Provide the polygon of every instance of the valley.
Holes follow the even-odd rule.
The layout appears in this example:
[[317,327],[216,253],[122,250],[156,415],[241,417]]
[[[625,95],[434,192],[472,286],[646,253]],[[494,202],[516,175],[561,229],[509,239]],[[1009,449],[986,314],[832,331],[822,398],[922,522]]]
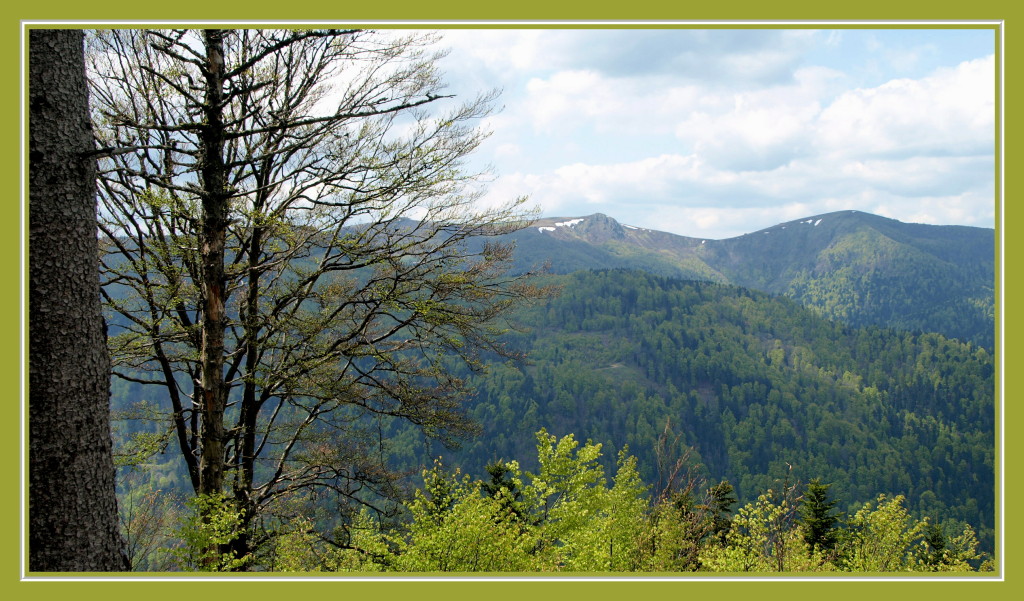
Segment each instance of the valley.
[[[968,523],[977,531],[982,550],[991,553],[995,543],[995,416],[992,230],[903,224],[863,213],[848,212],[806,218],[729,240],[704,240],[627,226],[603,215],[543,220],[504,239],[516,242],[511,271],[521,273],[547,268],[542,283],[557,287],[560,294],[514,312],[501,343],[521,360],[482,354],[479,371],[454,358],[442,367],[473,390],[462,410],[481,430],[447,448],[412,424],[383,419],[379,426],[390,466],[411,476],[402,486],[416,486],[415,474],[440,456],[448,466],[480,478],[495,461],[519,461],[526,472],[537,469],[533,450],[539,430],[601,444],[604,472],[612,473],[617,452],[628,450],[652,496],[666,479],[665,462],[685,459],[687,472],[705,482],[729,481],[742,505],[768,490],[820,480],[829,484],[842,512],[851,513],[880,494],[905,496],[911,514],[938,524],[951,536]],[[146,386],[114,379],[114,403],[119,443],[149,441],[150,447],[170,444],[160,425],[163,402]],[[188,477],[178,459],[160,454],[146,460],[148,487],[186,491]]]

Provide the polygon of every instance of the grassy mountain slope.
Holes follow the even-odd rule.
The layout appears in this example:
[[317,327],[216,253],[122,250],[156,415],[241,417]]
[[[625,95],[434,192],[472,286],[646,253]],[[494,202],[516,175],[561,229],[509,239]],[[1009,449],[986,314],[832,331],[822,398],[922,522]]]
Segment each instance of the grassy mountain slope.
[[515,234],[518,245],[517,269],[526,270],[549,261],[553,273],[568,273],[579,269],[634,268],[656,274],[726,283],[791,297],[822,315],[854,326],[875,325],[918,331],[933,331],[993,348],[994,338],[994,231],[982,228],[909,224],[862,212],[846,211],[809,217],[726,240],[698,239],[624,225],[602,214],[579,218],[542,219],[528,229]]

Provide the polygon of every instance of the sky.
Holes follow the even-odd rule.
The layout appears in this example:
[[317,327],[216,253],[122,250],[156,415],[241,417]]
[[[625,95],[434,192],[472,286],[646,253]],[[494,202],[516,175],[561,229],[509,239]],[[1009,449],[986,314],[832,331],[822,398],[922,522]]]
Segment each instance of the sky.
[[484,90],[500,89],[499,110],[481,124],[493,133],[472,158],[472,167],[491,166],[494,177],[482,202],[497,205],[524,194],[547,217],[576,217],[602,212],[623,223],[695,237],[724,239],[803,217],[839,210],[861,210],[909,222],[994,227],[995,64],[993,30],[920,29],[736,29],[555,29],[461,30],[443,31],[448,54],[439,64],[451,92],[466,99]]

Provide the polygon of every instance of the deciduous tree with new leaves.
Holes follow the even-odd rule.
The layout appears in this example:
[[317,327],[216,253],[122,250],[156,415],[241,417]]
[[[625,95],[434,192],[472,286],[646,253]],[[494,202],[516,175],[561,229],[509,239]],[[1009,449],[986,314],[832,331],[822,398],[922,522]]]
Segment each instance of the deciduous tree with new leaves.
[[[599,460],[601,446],[590,442],[580,445],[572,434],[559,438],[542,430],[537,433],[538,473],[522,473],[518,461],[495,462],[487,470],[491,480],[474,480],[457,468],[448,471],[439,459],[423,475],[423,486],[407,504],[410,520],[400,528],[383,528],[365,510],[349,525],[349,547],[335,550],[311,535],[312,521],[300,516],[290,524],[290,531],[277,539],[271,569],[289,571],[534,572],[704,572],[737,573],[929,571],[991,571],[994,565],[979,553],[973,530],[964,524],[961,534],[944,541],[940,550],[919,537],[927,522],[910,521],[899,496],[889,501],[880,496],[877,508],[868,504],[850,520],[851,528],[837,527],[835,552],[826,553],[807,541],[807,522],[796,519],[797,487],[784,484],[778,493],[769,490],[738,510],[721,537],[712,534],[714,518],[709,502],[687,503],[688,495],[658,496],[653,504],[635,469],[635,458],[620,450],[613,484],[609,489]],[[705,502],[726,489],[718,484],[702,494]]]
[[505,277],[512,247],[482,241],[523,227],[529,219],[520,199],[494,209],[478,209],[481,178],[465,169],[464,160],[486,136],[475,124],[490,111],[490,93],[459,103],[444,93],[432,36],[336,29],[248,30],[111,30],[92,33],[88,47],[97,137],[114,154],[102,164],[100,181],[103,291],[111,321],[110,348],[116,376],[159,389],[169,430],[198,496],[227,495],[242,523],[230,546],[234,557],[242,559],[273,536],[276,526],[289,520],[294,498],[325,499],[343,516],[399,496],[397,478],[384,461],[390,419],[418,424],[425,435],[450,444],[477,430],[461,411],[466,385],[442,366],[442,358],[455,357],[477,369],[481,352],[507,353],[498,340],[507,310],[542,293],[520,277]]

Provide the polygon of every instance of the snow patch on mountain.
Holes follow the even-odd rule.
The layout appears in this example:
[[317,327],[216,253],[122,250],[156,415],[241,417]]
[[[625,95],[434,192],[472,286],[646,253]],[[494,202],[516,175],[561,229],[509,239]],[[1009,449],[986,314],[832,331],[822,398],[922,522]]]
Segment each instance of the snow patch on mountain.
[[555,231],[558,227],[571,227],[583,222],[586,219],[582,218],[578,218],[576,219],[554,223],[554,226],[539,226],[537,229],[541,232],[551,232]]

